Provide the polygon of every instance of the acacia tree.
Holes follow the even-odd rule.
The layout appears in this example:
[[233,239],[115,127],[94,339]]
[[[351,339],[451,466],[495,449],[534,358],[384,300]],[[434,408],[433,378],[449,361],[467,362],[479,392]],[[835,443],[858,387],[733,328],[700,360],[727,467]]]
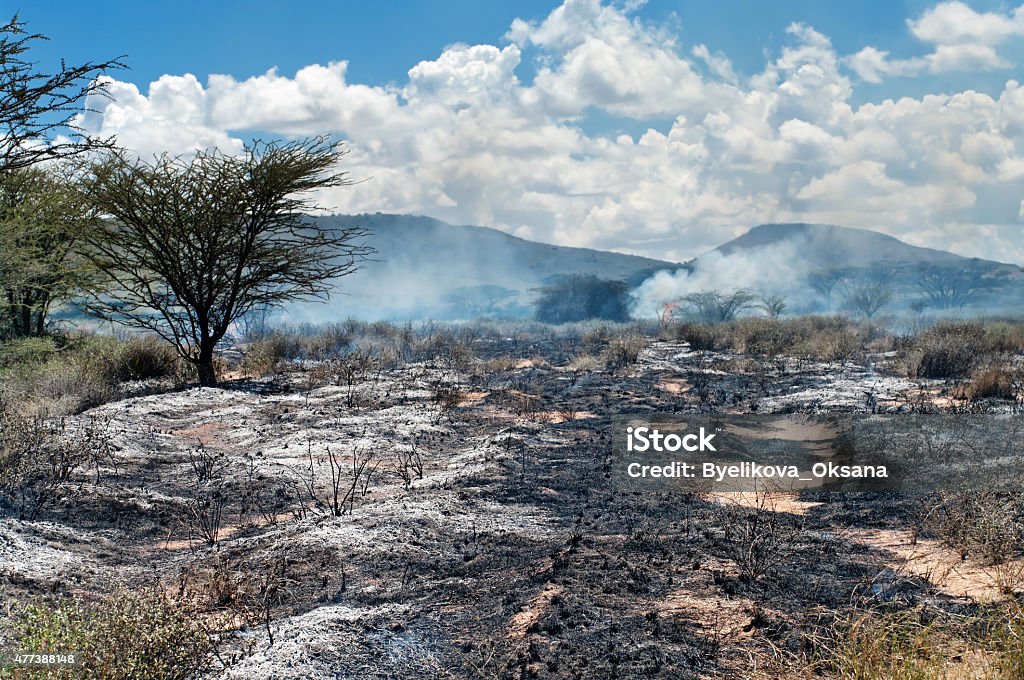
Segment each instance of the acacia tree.
[[850,310],[860,314],[869,319],[873,318],[876,314],[892,300],[892,293],[883,283],[866,281],[861,283],[850,289],[845,299],[845,306]]
[[680,298],[679,302],[686,305],[697,320],[706,323],[722,323],[734,320],[742,312],[754,308],[756,297],[752,291],[745,289],[736,289],[727,294],[716,291],[704,291],[691,293]]
[[17,15],[6,24],[0,27],[0,171],[22,169],[46,160],[71,157],[98,148],[112,148],[113,138],[92,138],[84,135],[74,119],[83,112],[90,96],[106,94],[106,82],[99,78],[104,72],[125,66],[118,60],[69,65],[63,62],[54,73],[41,72],[27,54],[34,43],[47,40],[46,36],[25,31],[26,24]]
[[88,206],[65,178],[49,170],[29,168],[0,172],[0,290],[2,294],[0,305],[6,332],[16,337],[43,335],[51,306],[55,303],[72,297],[86,287],[90,280],[89,269],[75,251],[75,244],[92,222]]
[[346,174],[335,169],[345,152],[338,143],[318,138],[291,143],[252,143],[237,157],[212,150],[187,158],[163,155],[149,162],[114,151],[91,169],[84,188],[102,218],[86,238],[85,256],[107,281],[92,297],[88,308],[103,318],[154,332],[175,345],[181,357],[197,367],[201,385],[215,385],[214,351],[234,322],[252,310],[308,297],[328,298],[332,280],[353,273],[372,250],[361,242],[368,232],[360,228],[326,229],[307,216],[318,208],[308,194],[314,190],[351,184]]
[[941,309],[963,308],[983,292],[985,283],[980,273],[965,269],[958,269],[922,268],[917,280],[916,285],[924,295],[928,305]]

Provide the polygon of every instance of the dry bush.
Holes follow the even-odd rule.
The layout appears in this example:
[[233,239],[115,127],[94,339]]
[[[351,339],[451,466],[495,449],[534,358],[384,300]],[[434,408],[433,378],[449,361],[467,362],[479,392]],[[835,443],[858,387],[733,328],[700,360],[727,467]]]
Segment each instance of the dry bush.
[[638,333],[623,333],[612,338],[605,349],[601,354],[601,361],[605,367],[611,370],[618,370],[637,363],[641,353],[647,345],[647,339]]
[[253,377],[263,377],[275,373],[282,362],[292,359],[298,354],[298,347],[295,337],[278,333],[274,333],[251,343],[246,347],[239,368],[245,375]]
[[980,328],[972,325],[965,324],[959,327],[944,326],[945,333],[938,328],[929,330],[919,337],[915,347],[908,356],[907,361],[908,373],[916,377],[931,378],[955,378],[966,377],[974,366],[979,357],[987,353]]
[[666,331],[676,339],[687,342],[695,350],[731,351],[768,357],[783,356],[805,356],[824,361],[846,361],[859,357],[869,344],[876,348],[892,344],[882,327],[864,322],[857,322],[841,317],[806,316],[786,319],[746,318],[715,324],[681,322]]
[[580,336],[580,343],[581,351],[586,354],[597,355],[601,355],[607,348],[615,334],[611,326],[606,324],[600,324],[584,332]]
[[965,558],[973,553],[993,564],[999,564],[1024,551],[1024,494],[1012,494],[1003,492],[974,490],[969,492],[940,494],[930,499],[923,508],[919,522],[919,529],[922,534],[935,536],[950,548]]
[[694,322],[683,322],[674,327],[675,339],[688,343],[693,350],[715,350],[726,349],[724,334],[716,332],[716,328],[705,324]]
[[791,558],[804,534],[803,519],[794,517],[786,513],[775,511],[770,493],[758,490],[755,494],[755,501],[751,507],[736,503],[727,508],[725,540],[727,553],[736,564],[741,580],[751,582],[768,574]]
[[1010,370],[1005,367],[990,365],[973,370],[968,382],[958,389],[958,396],[971,400],[998,399],[1013,400],[1019,398],[1018,390],[1020,386],[1020,379]]
[[171,345],[158,337],[148,336],[133,336],[117,342],[107,350],[93,353],[94,359],[100,364],[106,377],[112,382],[121,382],[133,380],[147,380],[173,376],[182,371],[182,360]]
[[474,334],[471,330],[442,328],[432,324],[423,328],[420,335],[412,337],[411,354],[418,361],[435,361],[443,363],[454,370],[467,371],[473,363],[475,356],[472,346],[472,338]]
[[122,340],[111,336],[82,335],[68,338],[36,338],[0,345],[0,374],[7,401],[18,403],[22,412],[56,416],[77,413],[106,402],[122,394],[121,383],[128,381],[163,381],[172,386],[182,384],[191,377],[190,369],[169,344],[151,336],[131,336]]
[[943,611],[921,606],[908,610],[892,610],[888,608],[858,609],[839,615],[834,623],[812,639],[808,647],[814,651],[810,660],[813,671],[833,677],[855,680],[931,680],[937,678],[976,678],[980,680],[999,680],[1024,677],[1024,614],[1018,601],[1010,600],[999,604],[981,607],[970,613],[947,614]]
[[905,363],[908,374],[925,378],[961,378],[969,376],[975,368],[1003,363],[1007,354],[1020,353],[1024,349],[1023,332],[1020,326],[1002,322],[991,323],[975,322],[947,322],[938,323],[919,334],[911,343],[911,348],[906,354]]

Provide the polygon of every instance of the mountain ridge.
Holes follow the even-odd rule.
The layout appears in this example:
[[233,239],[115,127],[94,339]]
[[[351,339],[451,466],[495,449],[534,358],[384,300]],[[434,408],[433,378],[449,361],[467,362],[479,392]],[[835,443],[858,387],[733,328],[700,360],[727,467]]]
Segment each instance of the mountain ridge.
[[[532,241],[487,226],[455,225],[428,216],[385,213],[319,216],[321,224],[340,229],[359,225],[371,233],[367,241],[378,253],[359,272],[338,281],[339,293],[324,310],[320,303],[302,303],[288,308],[292,319],[320,321],[349,316],[390,319],[522,318],[531,315],[536,289],[566,275],[581,274],[625,281],[634,289],[658,272],[674,272],[698,290],[750,287],[760,293],[771,293],[777,279],[792,279],[789,289],[780,291],[795,301],[803,296],[812,272],[841,271],[862,278],[868,275],[891,286],[898,306],[908,308],[920,293],[918,279],[924,274],[955,279],[959,285],[979,285],[993,299],[1005,288],[1020,287],[1022,269],[1016,265],[961,256],[941,250],[910,245],[893,236],[866,229],[800,222],[761,224],[703,254],[683,263],[586,248],[562,246]],[[809,300],[805,306],[792,308],[814,311],[815,307]]]

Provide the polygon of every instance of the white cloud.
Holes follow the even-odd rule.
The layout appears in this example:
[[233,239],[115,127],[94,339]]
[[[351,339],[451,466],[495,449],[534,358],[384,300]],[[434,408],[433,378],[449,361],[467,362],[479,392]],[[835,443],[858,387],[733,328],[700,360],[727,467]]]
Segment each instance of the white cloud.
[[[252,131],[290,137],[329,133],[349,140],[348,170],[364,183],[323,194],[323,204],[339,211],[420,212],[461,223],[486,224],[541,241],[614,249],[677,259],[690,258],[760,222],[820,221],[876,228],[927,245],[971,250],[970,254],[1024,262],[1024,243],[1007,235],[1005,224],[1019,230],[1018,201],[1024,190],[1024,88],[1010,80],[997,98],[971,91],[852,105],[854,86],[843,66],[867,80],[921,72],[946,58],[983,65],[993,56],[978,49],[982,39],[1011,39],[1005,24],[982,14],[948,34],[941,31],[962,9],[945,2],[911,23],[911,31],[937,46],[931,56],[913,64],[891,59],[887,52],[869,46],[844,60],[825,35],[802,23],[790,25],[786,44],[759,72],[741,80],[726,57],[701,45],[683,46],[663,27],[640,22],[625,6],[606,6],[595,0],[568,0],[539,23],[513,22],[504,45],[452,45],[434,59],[411,65],[406,82],[385,87],[349,82],[346,61],[306,66],[290,76],[273,69],[242,81],[228,75],[211,75],[204,84],[192,75],[160,77],[144,93],[130,83],[111,82],[112,101],[98,100],[81,125],[92,132],[117,135],[123,144],[141,153],[180,152],[211,146],[235,151]],[[633,135],[588,132],[587,117],[594,111],[630,118],[641,131],[653,117],[674,121]],[[987,225],[1003,236],[990,240],[964,238],[970,224]],[[523,83],[516,72],[524,58],[537,60],[537,78]],[[992,15],[1013,23],[1023,14]]]
[[1018,7],[1012,15],[1004,15],[991,12],[979,13],[962,2],[953,1],[940,3],[922,14],[920,18],[908,21],[908,25],[913,34],[923,41],[939,44],[960,44],[975,43],[998,44],[1011,36],[1024,34],[1024,6]]
[[919,18],[907,21],[908,28],[915,37],[934,46],[934,50],[925,56],[902,59],[890,59],[888,51],[869,46],[846,58],[845,63],[865,81],[876,83],[889,76],[911,76],[926,72],[937,74],[958,71],[983,71],[1007,68],[1013,65],[997,53],[996,47],[1012,37],[1024,36],[1024,4],[1008,15],[991,12],[979,13],[960,1],[940,2],[924,12]]
[[732,63],[723,53],[719,52],[712,54],[705,44],[698,44],[692,48],[691,52],[696,57],[702,60],[712,74],[730,83],[736,83],[738,79],[733,69]]

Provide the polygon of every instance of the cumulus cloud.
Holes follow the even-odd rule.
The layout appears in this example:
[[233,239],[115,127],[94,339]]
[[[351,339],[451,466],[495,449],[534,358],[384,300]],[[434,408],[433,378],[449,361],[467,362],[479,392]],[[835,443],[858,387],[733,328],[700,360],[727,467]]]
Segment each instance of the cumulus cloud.
[[[854,74],[868,81],[970,63],[984,69],[996,62],[981,47],[994,48],[1018,35],[1022,13],[978,13],[959,3],[941,3],[907,24],[910,32],[935,48],[929,56],[900,62],[874,46],[844,57],[824,34],[801,22],[788,26],[786,43],[754,74],[739,76],[727,57],[701,44],[684,46],[668,28],[639,20],[628,5],[606,5],[597,0],[567,0],[541,21],[514,21],[501,45],[451,45],[436,58],[411,65],[405,82],[380,87],[349,81],[347,61],[309,65],[290,75],[273,70],[241,80],[229,75],[165,75],[142,90],[132,83],[111,81],[112,101],[97,100],[79,123],[91,133],[117,134],[122,144],[142,154],[188,151],[213,146],[233,152],[252,134],[293,137],[329,133],[348,140],[347,168],[360,185],[332,190],[319,197],[325,206],[342,212],[379,211],[423,213],[460,223],[488,224],[525,237],[562,244],[613,249],[675,260],[689,259],[761,222],[816,221],[879,229],[921,245],[956,248],[965,254],[1024,262],[1024,245],[1018,235],[1020,197],[1024,191],[1024,88],[1011,79],[997,96],[968,91],[853,105]],[[605,133],[589,123],[594,112],[631,119],[633,134]],[[992,226],[990,239],[963,238],[969,224]],[[519,74],[525,59],[536,65],[536,77],[524,83]]]
[[888,52],[873,46],[866,47],[846,59],[847,65],[866,81],[876,83],[890,76],[912,76],[923,72],[942,73],[957,71],[983,71],[1010,67],[1011,63],[1000,55],[996,48],[1010,38],[1024,36],[1024,5],[1019,6],[1012,13],[978,12],[962,2],[956,1],[942,2],[927,10],[917,19],[907,20],[908,28],[916,38],[933,46],[933,51],[925,56],[902,59],[891,59]]

